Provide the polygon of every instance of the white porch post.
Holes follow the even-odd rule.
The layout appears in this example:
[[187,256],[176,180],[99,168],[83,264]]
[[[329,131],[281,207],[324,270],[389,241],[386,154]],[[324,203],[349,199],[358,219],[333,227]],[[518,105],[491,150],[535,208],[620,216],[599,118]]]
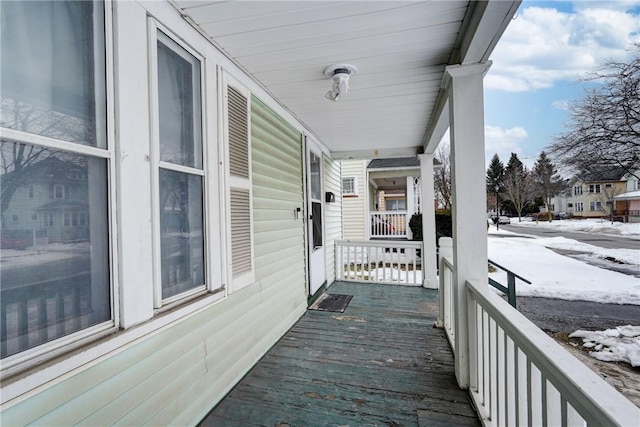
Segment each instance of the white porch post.
[[421,167],[421,187],[423,246],[422,264],[423,278],[423,287],[433,289],[438,289],[437,269],[436,238],[435,215],[433,200],[434,200],[434,176],[433,165],[434,153],[418,155]]
[[454,295],[454,305],[456,314],[455,329],[455,371],[459,385],[464,388],[469,387],[469,334],[474,332],[469,330],[469,322],[466,285],[467,280],[487,285],[488,275],[487,266],[486,213],[483,90],[483,77],[491,62],[482,64],[460,65],[447,67],[442,87],[448,90],[450,122],[452,191],[453,249],[454,271],[453,275]]

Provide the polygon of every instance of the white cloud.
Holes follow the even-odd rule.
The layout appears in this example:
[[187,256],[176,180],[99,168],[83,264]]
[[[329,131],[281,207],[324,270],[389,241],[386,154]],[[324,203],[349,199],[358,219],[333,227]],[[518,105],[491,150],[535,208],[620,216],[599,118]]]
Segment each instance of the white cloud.
[[551,7],[523,7],[507,29],[492,55],[493,65],[485,79],[485,85],[489,88],[517,92],[551,87],[558,80],[574,80],[580,76],[592,71],[605,60],[610,58],[621,59],[627,57],[630,44],[640,40],[640,19],[637,8],[634,13],[626,12],[631,2],[596,2],[574,2],[575,11],[571,13],[562,12]]
[[552,103],[552,107],[556,108],[557,109],[565,111],[569,111],[569,108],[571,104],[570,101],[566,100],[557,100]]
[[506,164],[508,161],[512,152],[517,154],[521,161],[529,168],[535,160],[534,158],[530,163],[524,155],[523,145],[527,142],[529,136],[527,132],[524,128],[517,126],[512,128],[506,129],[496,126],[486,126],[485,127],[485,161],[487,166],[494,154],[498,154],[501,161]]

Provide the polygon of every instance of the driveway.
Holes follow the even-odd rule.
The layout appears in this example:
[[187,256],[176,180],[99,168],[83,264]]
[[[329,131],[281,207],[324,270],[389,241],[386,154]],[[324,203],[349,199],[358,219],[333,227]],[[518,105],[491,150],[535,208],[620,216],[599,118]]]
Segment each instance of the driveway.
[[517,296],[517,309],[541,329],[552,333],[565,332],[572,332],[579,329],[592,330],[604,330],[624,325],[637,325],[640,318],[640,306],[634,305],[607,304],[587,301],[551,299],[550,298]]

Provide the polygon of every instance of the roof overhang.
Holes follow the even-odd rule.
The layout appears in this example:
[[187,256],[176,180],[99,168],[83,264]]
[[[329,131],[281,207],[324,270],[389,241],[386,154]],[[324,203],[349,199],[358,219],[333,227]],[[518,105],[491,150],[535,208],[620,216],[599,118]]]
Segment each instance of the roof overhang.
[[[177,0],[171,2],[189,22],[195,26],[288,110],[338,159],[404,157],[435,150],[449,125],[447,92],[441,88],[446,66],[486,62],[517,9],[521,1],[442,1],[420,2],[388,1],[246,1],[230,2]],[[348,63],[357,67],[357,73],[350,81],[350,92],[336,103],[323,97],[333,82],[324,75],[325,67],[337,63]]]

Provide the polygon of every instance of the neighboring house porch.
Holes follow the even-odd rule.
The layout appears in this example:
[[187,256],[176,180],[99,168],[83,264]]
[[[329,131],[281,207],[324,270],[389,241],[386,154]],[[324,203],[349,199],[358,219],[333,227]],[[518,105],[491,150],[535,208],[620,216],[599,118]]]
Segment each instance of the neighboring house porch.
[[381,238],[404,239],[411,239],[412,235],[409,226],[409,222],[412,215],[422,210],[421,196],[420,160],[416,157],[402,158],[374,159],[366,166],[367,182],[369,189],[368,213],[366,218],[367,224],[367,230],[371,239]]
[[629,222],[640,223],[640,189],[635,191],[632,191],[621,194],[614,197],[615,207],[614,216],[624,222]]

